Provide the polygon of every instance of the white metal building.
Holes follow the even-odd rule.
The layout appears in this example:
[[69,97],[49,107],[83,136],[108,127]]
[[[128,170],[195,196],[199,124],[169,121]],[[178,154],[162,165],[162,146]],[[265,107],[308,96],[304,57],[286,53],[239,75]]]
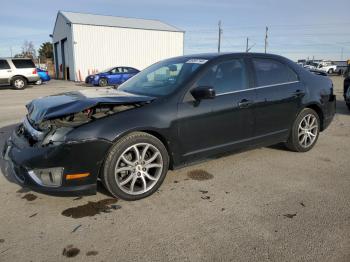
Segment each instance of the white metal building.
[[89,73],[97,72],[113,66],[129,66],[141,70],[153,63],[166,58],[183,55],[184,49],[184,31],[172,26],[158,20],[151,20],[131,18],[98,15],[59,11],[56,20],[52,36],[54,51],[55,68],[57,78],[79,81],[83,81]]

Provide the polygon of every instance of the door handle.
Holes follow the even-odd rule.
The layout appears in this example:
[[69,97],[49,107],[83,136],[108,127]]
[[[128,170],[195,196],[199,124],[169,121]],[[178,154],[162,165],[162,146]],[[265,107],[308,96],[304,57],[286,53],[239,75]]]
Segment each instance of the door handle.
[[296,90],[293,94],[294,97],[303,97],[305,94],[305,92],[301,90]]
[[251,106],[254,102],[251,100],[244,99],[242,100],[238,103],[239,108],[247,108]]

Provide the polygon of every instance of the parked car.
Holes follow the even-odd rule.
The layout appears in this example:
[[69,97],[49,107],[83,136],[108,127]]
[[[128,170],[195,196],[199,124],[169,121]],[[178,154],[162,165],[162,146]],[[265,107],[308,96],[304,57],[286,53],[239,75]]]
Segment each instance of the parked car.
[[338,72],[337,65],[335,64],[331,61],[320,61],[322,62],[318,62],[317,65],[316,69],[317,69],[324,72],[328,74],[332,74]]
[[44,70],[40,68],[37,68],[37,72],[40,78],[36,83],[38,85],[42,84],[43,82],[47,82],[51,80],[51,79],[49,75],[47,70]]
[[109,85],[119,85],[121,84],[138,73],[140,71],[136,69],[131,67],[113,67],[96,74],[87,76],[85,80],[85,83],[103,87]]
[[245,148],[260,147],[284,142],[289,149],[298,152],[307,152],[315,145],[321,131],[325,130],[335,115],[335,98],[332,81],[327,77],[314,74],[283,57],[275,55],[247,53],[220,54],[215,53],[172,58],[157,63],[147,68],[116,89],[107,88],[72,92],[36,99],[27,104],[28,113],[23,122],[15,130],[5,145],[4,152],[5,159],[11,162],[18,182],[43,191],[72,191],[83,190],[96,191],[96,183],[99,178],[112,195],[127,200],[137,200],[153,194],[163,182],[169,168],[174,169],[204,159]]
[[24,89],[28,83],[35,83],[40,79],[37,72],[35,65],[31,59],[17,58],[0,58],[0,85],[11,85],[15,89]]
[[313,70],[316,69],[317,69],[318,65],[318,63],[312,61],[308,61],[304,64],[304,68]]

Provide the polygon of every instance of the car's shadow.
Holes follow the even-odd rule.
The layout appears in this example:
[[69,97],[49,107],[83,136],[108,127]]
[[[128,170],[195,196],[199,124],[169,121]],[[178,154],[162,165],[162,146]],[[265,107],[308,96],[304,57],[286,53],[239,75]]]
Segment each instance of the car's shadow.
[[[0,88],[0,90],[9,90],[20,91],[25,89],[16,89],[15,90],[12,86],[6,85],[1,85]],[[35,85],[29,84],[31,85],[28,85],[24,88],[26,89],[28,88],[32,88],[37,85]]]
[[[1,172],[7,181],[11,183],[14,183],[22,187],[24,186],[20,184],[19,184],[16,179],[13,171],[8,161],[4,160],[2,155],[3,153],[3,149],[6,141],[10,136],[13,131],[19,124],[19,123],[14,124],[10,125],[0,128],[0,150],[1,154],[0,161],[0,168]],[[57,193],[51,193],[45,192],[44,194],[64,197],[65,196],[71,196],[90,195],[93,193],[81,192]],[[106,190],[100,181],[98,181],[97,184],[97,192],[107,196],[112,197],[110,193]],[[31,189],[27,188],[26,189],[34,191],[36,191],[36,190]],[[43,193],[39,191],[37,191],[37,192]]]

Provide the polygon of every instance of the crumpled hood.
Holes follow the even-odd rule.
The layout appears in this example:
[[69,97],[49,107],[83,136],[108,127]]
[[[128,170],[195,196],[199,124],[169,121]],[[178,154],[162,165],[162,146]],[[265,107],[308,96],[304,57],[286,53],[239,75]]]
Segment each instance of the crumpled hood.
[[132,104],[142,102],[148,102],[153,100],[156,98],[147,96],[133,94],[109,88],[103,89],[94,89],[70,92],[39,98],[32,101],[26,105],[30,122],[37,124],[45,120],[53,119],[80,112],[84,110],[95,106],[99,104],[122,105]]

